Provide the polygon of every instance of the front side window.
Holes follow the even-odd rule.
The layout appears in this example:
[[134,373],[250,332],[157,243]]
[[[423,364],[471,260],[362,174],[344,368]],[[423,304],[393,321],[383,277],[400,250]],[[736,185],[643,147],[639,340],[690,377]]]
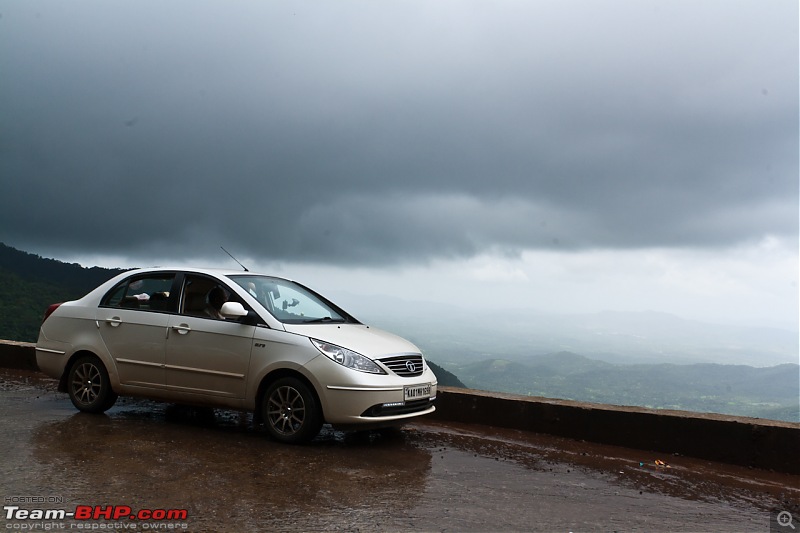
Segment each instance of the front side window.
[[231,297],[230,291],[217,280],[204,275],[186,274],[184,281],[180,312],[185,315],[223,320],[225,319],[220,312],[223,303],[227,302]]
[[108,307],[156,311],[175,312],[175,299],[171,293],[173,282],[175,277],[175,273],[156,273],[129,277],[106,294],[101,302],[101,306]]
[[248,304],[238,295],[230,290],[228,286],[214,278],[199,274],[186,274],[184,278],[179,313],[183,315],[220,320],[237,321],[242,319],[233,319],[222,314],[222,305],[227,302],[237,302],[242,304],[247,311],[253,311]]
[[243,275],[229,277],[246,290],[266,309],[278,320],[285,323],[297,324],[344,322],[352,322],[352,318],[329,302],[300,285],[287,280],[262,276]]

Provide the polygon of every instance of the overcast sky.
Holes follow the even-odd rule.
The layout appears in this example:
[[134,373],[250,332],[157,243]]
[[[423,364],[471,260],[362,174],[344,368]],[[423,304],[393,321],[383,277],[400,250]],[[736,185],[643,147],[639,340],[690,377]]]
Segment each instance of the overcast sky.
[[234,265],[218,248],[223,245],[249,266],[298,278],[320,289],[497,307],[527,307],[560,311],[659,310],[694,318],[774,321],[798,325],[798,4],[796,0],[353,1],[16,1],[0,0],[0,241],[23,250],[91,266],[141,266],[176,262],[218,266]]

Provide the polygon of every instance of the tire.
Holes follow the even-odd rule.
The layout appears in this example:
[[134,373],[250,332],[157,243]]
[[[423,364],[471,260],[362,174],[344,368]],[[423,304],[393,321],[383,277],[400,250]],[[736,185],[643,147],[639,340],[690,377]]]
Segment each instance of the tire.
[[112,407],[117,398],[117,394],[112,390],[107,372],[102,362],[96,356],[82,356],[75,360],[69,370],[67,385],[69,397],[75,407],[82,412],[93,413],[102,413]]
[[321,410],[315,395],[303,381],[293,377],[285,377],[275,381],[267,388],[262,401],[262,420],[272,438],[283,443],[297,444],[310,441],[318,434],[323,422]]

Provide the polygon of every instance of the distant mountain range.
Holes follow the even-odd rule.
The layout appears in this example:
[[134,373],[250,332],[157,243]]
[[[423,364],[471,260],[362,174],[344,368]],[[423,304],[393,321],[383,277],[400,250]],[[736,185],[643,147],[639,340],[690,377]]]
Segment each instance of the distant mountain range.
[[800,373],[797,330],[704,323],[657,312],[605,312],[590,314],[558,315],[523,309],[492,310],[479,307],[469,311],[437,303],[362,296],[343,293],[334,295],[337,302],[360,319],[400,334],[418,344],[428,357],[455,374],[470,388],[581,401],[728,414],[800,422]]
[[552,398],[621,405],[642,406],[653,408],[719,413],[800,422],[800,365],[786,364],[758,369],[743,365],[696,364],[689,365],[653,364],[620,365],[594,360],[567,351],[532,357],[524,362],[492,359],[451,367],[468,387]]

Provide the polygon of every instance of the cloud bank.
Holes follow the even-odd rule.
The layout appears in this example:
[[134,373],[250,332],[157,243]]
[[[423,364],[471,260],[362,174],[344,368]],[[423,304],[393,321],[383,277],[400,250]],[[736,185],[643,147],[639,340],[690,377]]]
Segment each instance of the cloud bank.
[[537,250],[723,249],[774,237],[796,242],[798,233],[798,7],[795,1],[759,2],[647,2],[628,0],[545,2],[345,2],[330,3],[160,2],[0,2],[0,176],[0,240],[22,248],[170,259],[215,255],[220,245],[261,260],[346,265],[419,264],[491,254],[513,257]]

